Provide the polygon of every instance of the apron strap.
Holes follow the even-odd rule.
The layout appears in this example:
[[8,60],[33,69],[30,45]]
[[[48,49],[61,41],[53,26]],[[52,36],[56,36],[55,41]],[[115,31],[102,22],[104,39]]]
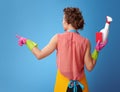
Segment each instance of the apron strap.
[[83,90],[84,89],[84,85],[79,82],[80,81],[74,80],[70,80],[70,81],[68,85],[69,88],[73,88],[73,92],[77,92],[77,85],[79,85],[82,89]]
[[79,34],[81,34],[76,30],[69,30],[69,32],[73,32]]

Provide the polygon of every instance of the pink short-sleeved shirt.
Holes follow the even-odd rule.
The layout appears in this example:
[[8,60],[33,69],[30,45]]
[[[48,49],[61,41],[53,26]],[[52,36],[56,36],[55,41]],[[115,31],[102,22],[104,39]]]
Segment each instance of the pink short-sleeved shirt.
[[87,39],[83,37],[79,34],[75,32],[65,32],[62,34],[58,34],[58,38],[57,51],[57,66],[59,70],[61,73],[62,74],[66,77],[71,80],[79,80],[83,77],[84,73],[84,57],[87,45]]

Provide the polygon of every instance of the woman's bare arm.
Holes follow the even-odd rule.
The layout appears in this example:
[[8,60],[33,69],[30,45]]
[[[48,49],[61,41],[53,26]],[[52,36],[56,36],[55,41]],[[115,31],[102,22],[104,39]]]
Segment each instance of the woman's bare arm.
[[91,45],[89,41],[88,42],[87,47],[84,59],[85,64],[88,71],[91,71],[94,67],[96,63],[96,60],[93,59],[90,51],[91,51]]
[[57,43],[57,35],[56,35],[54,36],[53,36],[49,43],[41,50],[39,48],[35,47],[32,49],[32,53],[36,56],[36,58],[40,60],[40,59],[44,58],[49,55],[56,49]]

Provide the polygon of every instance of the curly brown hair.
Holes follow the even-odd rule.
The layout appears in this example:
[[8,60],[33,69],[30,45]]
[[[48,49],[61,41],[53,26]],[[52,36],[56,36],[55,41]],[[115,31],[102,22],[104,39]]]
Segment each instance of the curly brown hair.
[[64,8],[63,12],[64,10],[65,20],[68,24],[71,24],[76,30],[81,29],[83,29],[84,25],[84,21],[81,11],[80,12],[79,8],[67,7],[68,8]]

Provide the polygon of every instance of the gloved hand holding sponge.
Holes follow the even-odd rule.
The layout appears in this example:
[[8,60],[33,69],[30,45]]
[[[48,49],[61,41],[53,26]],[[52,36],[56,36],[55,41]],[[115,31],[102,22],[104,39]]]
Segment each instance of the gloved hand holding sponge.
[[95,49],[92,54],[92,58],[95,60],[97,60],[100,49],[101,51],[103,47],[107,44],[108,40],[109,27],[111,22],[112,22],[112,18],[110,16],[106,16],[106,20],[105,27],[101,30],[99,31],[101,32],[97,32],[96,35],[96,45]]

